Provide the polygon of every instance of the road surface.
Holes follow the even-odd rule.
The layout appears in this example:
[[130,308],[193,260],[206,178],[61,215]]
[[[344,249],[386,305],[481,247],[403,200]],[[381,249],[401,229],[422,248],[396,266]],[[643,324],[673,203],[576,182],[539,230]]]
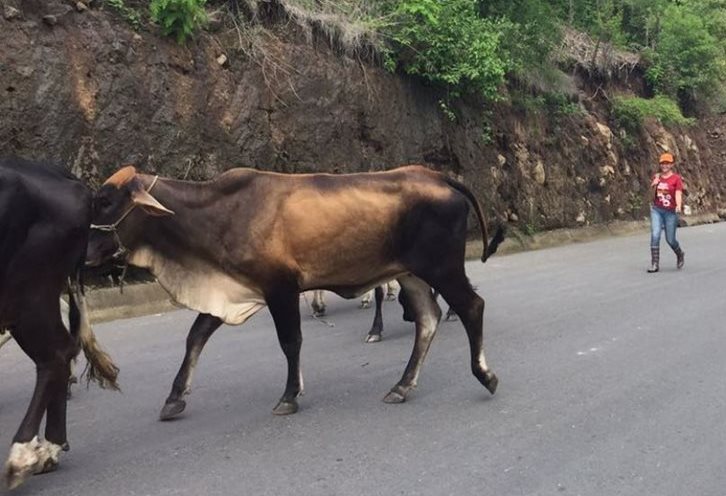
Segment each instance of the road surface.
[[[387,304],[383,343],[363,344],[373,310],[359,310],[356,302],[329,297],[329,325],[313,319],[303,299],[303,363],[306,392],[297,415],[277,418],[270,413],[283,391],[286,367],[266,310],[241,327],[219,329],[203,353],[184,417],[164,424],[156,419],[182,358],[185,335],[195,315],[185,310],[95,326],[100,339],[120,366],[123,394],[79,388],[69,406],[70,453],[64,453],[57,473],[33,477],[14,495],[248,495],[252,496],[401,495],[546,495],[721,496],[726,493],[724,462],[726,444],[726,223],[681,229],[678,233],[686,253],[686,269],[675,271],[675,257],[663,246],[661,274],[646,275],[649,254],[647,233],[494,258],[487,263],[468,263],[468,274],[486,300],[485,341],[488,361],[501,379],[497,394],[491,397],[469,372],[467,339],[459,323],[442,323],[416,389],[404,405],[386,405],[380,400],[401,375],[412,348],[412,326],[401,321],[398,305]],[[32,364],[12,342],[0,351],[0,445],[5,453],[26,407],[34,380]]]

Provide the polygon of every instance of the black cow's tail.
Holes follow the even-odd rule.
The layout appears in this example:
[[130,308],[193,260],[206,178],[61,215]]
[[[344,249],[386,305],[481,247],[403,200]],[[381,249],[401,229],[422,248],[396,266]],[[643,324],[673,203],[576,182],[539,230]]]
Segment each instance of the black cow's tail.
[[119,390],[117,379],[119,370],[110,357],[99,345],[89,322],[88,314],[81,276],[83,261],[81,261],[70,281],[68,293],[69,297],[69,325],[71,334],[82,348],[88,363],[84,372],[87,382],[94,381],[102,388],[107,389]]
[[489,241],[485,218],[480,203],[471,191],[463,184],[443,174],[443,177],[447,184],[461,193],[469,200],[473,207],[479,223],[482,235],[483,251],[481,258],[481,262],[486,262],[487,259],[496,252],[499,245],[504,239],[505,229],[502,224],[498,225],[493,238]]

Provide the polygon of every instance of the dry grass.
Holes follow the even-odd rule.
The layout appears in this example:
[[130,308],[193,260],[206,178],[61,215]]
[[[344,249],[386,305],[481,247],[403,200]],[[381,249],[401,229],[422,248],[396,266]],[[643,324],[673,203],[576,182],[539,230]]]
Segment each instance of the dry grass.
[[330,47],[348,56],[375,60],[384,44],[378,29],[386,22],[385,18],[375,15],[374,2],[363,0],[244,0],[247,7],[251,12],[258,13],[263,4],[279,6],[288,18],[300,28],[311,44],[316,36],[326,40]]
[[563,28],[563,41],[560,49],[555,53],[555,57],[559,62],[569,63],[573,62],[578,66],[590,72],[611,78],[619,74],[632,71],[640,62],[640,55],[617,49],[612,44],[595,40],[585,33],[569,28]]

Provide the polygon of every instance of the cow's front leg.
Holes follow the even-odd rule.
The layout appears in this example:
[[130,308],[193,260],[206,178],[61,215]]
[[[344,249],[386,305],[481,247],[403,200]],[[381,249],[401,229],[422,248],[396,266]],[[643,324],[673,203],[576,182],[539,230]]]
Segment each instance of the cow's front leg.
[[202,349],[210,337],[222,324],[222,320],[209,314],[199,314],[191,328],[187,338],[185,355],[182,364],[174,381],[171,391],[160,414],[160,420],[170,420],[184,411],[186,404],[183,397],[190,393],[193,373]]
[[401,379],[384,398],[385,403],[401,403],[405,401],[410,390],[416,387],[419,374],[424,360],[437,329],[441,316],[441,311],[432,294],[430,286],[422,280],[414,276],[409,275],[398,279],[402,287],[401,293],[405,292],[408,310],[413,312],[414,316],[416,333],[414,347],[409,361]]
[[272,412],[276,415],[286,415],[296,413],[298,409],[297,397],[303,393],[303,381],[300,368],[300,352],[302,341],[299,306],[298,302],[299,296],[297,291],[289,291],[277,291],[267,297],[267,301],[276,329],[280,345],[288,363],[288,373],[285,391]]
[[58,456],[62,447],[51,442],[39,440],[37,436],[42,418],[48,405],[52,390],[57,389],[58,374],[63,364],[51,362],[45,363],[37,363],[36,386],[28,409],[19,429],[14,438],[9,455],[4,468],[4,479],[6,487],[14,489],[24,482],[30,475],[52,470],[58,465]]

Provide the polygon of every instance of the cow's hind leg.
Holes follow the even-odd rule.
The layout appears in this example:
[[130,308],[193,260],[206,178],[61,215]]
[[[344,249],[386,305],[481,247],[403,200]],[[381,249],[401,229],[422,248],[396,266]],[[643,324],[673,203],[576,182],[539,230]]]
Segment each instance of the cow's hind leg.
[[288,363],[288,373],[285,390],[277,405],[273,408],[273,415],[286,415],[296,413],[298,409],[297,397],[303,393],[303,381],[300,366],[300,352],[302,341],[299,306],[298,301],[299,297],[296,291],[278,291],[267,297],[267,301],[276,329],[280,345]]
[[383,329],[382,308],[384,296],[384,288],[381,286],[375,288],[375,314],[372,326],[365,340],[366,343],[372,343],[381,341]]
[[414,313],[416,331],[414,347],[409,361],[401,379],[384,398],[385,403],[399,403],[404,402],[409,391],[416,387],[419,374],[424,360],[437,329],[441,316],[441,311],[432,294],[431,288],[425,281],[413,276],[406,276],[399,279],[403,291],[405,291],[408,306]]
[[58,337],[54,346],[56,357],[54,364],[56,371],[53,382],[49,389],[50,399],[48,404],[46,421],[45,436],[46,441],[55,445],[60,446],[66,451],[70,448],[67,441],[66,419],[67,401],[70,391],[70,380],[72,369],[72,362],[79,351],[79,347],[64,325],[59,323],[55,335]]
[[222,320],[209,314],[199,314],[189,332],[186,343],[186,352],[180,369],[174,380],[171,391],[160,413],[160,420],[170,420],[184,411],[186,404],[183,397],[190,393],[193,373],[198,361],[201,351],[210,337],[222,324]]
[[470,345],[471,367],[474,376],[488,389],[491,394],[495,393],[498,383],[498,378],[489,368],[486,361],[483,344],[483,315],[485,304],[484,300],[474,291],[463,270],[444,277],[437,278],[439,282],[435,283],[436,288],[460,318],[466,330]]

